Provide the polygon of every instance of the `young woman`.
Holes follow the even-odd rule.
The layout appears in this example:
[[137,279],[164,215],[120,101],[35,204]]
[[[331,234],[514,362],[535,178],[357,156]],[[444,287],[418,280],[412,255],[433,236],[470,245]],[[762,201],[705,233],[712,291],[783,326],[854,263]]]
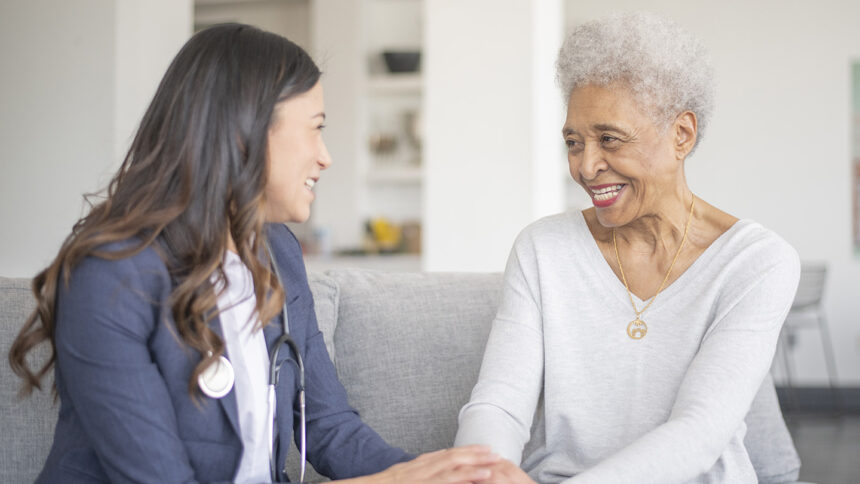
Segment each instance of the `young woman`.
[[[482,447],[441,451],[413,459],[403,451],[389,446],[349,407],[318,328],[298,242],[282,222],[307,220],[314,186],[331,161],[321,136],[325,117],[320,72],[308,55],[290,40],[247,26],[233,24],[209,28],[192,37],[170,65],[145,115],[126,158],[107,189],[106,197],[76,224],[51,265],[33,280],[38,305],[11,348],[10,363],[29,393],[53,367],[60,408],[53,446],[38,482],[255,482],[290,481],[283,468],[292,436],[317,470],[335,479],[369,476],[354,482],[467,482],[488,478],[498,458]],[[51,359],[34,372],[27,364],[28,352],[46,340],[53,348]]]

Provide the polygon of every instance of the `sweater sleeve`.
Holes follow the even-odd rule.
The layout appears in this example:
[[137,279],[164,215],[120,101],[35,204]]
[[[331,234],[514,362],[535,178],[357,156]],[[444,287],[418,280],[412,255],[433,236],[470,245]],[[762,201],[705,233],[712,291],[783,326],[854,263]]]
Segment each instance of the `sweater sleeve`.
[[521,235],[510,255],[505,273],[502,300],[489,336],[477,384],[474,388],[470,400],[461,410],[455,445],[484,444],[503,457],[517,464],[521,462],[523,449],[530,436],[530,429],[543,382],[543,338],[539,288],[533,248],[526,236]]
[[565,481],[571,483],[644,482],[686,482],[710,470],[724,451],[731,438],[739,429],[755,395],[770,367],[781,326],[792,302],[799,278],[799,262],[796,252],[785,243],[784,249],[772,254],[774,262],[750,278],[748,284],[742,284],[743,291],[723,308],[718,307],[714,323],[710,327],[684,377],[668,420],[593,467]]

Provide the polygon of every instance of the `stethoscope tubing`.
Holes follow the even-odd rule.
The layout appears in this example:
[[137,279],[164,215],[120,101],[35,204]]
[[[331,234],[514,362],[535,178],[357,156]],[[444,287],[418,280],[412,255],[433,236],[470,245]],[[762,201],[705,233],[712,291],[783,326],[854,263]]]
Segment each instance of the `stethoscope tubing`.
[[[300,482],[303,482],[306,468],[306,418],[304,366],[298,347],[289,334],[285,333],[280,336],[270,352],[269,386],[268,387],[270,408],[276,408],[275,388],[277,384],[280,370],[277,360],[281,346],[285,343],[295,356],[295,361],[291,358],[287,360],[297,366],[299,378],[299,403],[301,420],[300,425],[300,435],[301,471]],[[276,465],[274,453],[274,432],[269,454],[273,482],[276,482]],[[283,309],[286,316],[286,302]],[[272,425],[276,425],[273,420]],[[285,325],[287,324],[285,317]]]
[[[277,361],[281,346],[286,344],[295,358],[289,358],[285,360],[292,363],[297,367],[299,380],[299,407],[301,419],[300,426],[300,482],[304,481],[306,471],[307,451],[307,441],[305,387],[305,377],[304,364],[298,346],[289,334],[289,325],[287,304],[285,298],[282,309],[283,325],[283,332],[274,345],[270,353],[270,362],[268,384],[268,394],[270,409],[276,409],[275,387],[278,382],[280,366]],[[270,466],[272,481],[277,483],[277,465],[274,454],[274,431],[269,451]],[[276,276],[279,281],[283,281],[268,240],[265,244],[267,253]],[[273,417],[272,425],[274,430],[276,423]],[[286,472],[286,463],[283,472]]]

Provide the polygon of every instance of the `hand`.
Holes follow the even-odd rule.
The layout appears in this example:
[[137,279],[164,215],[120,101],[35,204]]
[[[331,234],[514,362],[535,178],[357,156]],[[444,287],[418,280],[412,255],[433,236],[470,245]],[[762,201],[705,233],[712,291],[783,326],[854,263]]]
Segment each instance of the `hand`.
[[488,447],[475,445],[441,450],[421,455],[411,461],[397,464],[380,473],[354,480],[340,481],[344,483],[391,484],[407,483],[424,484],[469,484],[491,478],[492,474],[490,467],[500,462],[501,458],[497,455],[492,453]]
[[507,459],[502,459],[489,467],[492,473],[490,478],[476,482],[476,484],[536,484],[524,471]]

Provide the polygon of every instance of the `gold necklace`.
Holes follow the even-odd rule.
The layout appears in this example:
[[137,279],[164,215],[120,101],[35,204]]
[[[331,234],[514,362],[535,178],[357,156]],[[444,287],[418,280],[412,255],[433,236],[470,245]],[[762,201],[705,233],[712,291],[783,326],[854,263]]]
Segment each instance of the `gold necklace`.
[[664,288],[674,266],[687,238],[687,234],[692,219],[693,209],[695,202],[695,194],[692,201],[682,240],[670,266],[657,292],[641,310],[638,310],[635,304],[624,273],[619,256],[615,233],[615,229],[612,230],[613,244],[617,261],[627,293],[630,299],[631,305],[637,317],[627,325],[627,333],[630,338],[637,340],[644,338],[647,333],[647,324],[641,319],[641,315],[651,306],[656,298]]

